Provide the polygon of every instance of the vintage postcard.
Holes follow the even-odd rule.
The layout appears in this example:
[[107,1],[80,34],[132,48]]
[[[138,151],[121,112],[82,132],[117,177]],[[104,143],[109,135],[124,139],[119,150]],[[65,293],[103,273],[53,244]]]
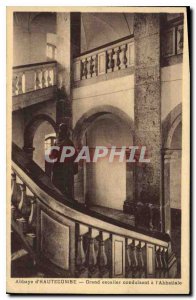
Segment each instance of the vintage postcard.
[[7,14],[7,293],[104,294],[190,294],[190,139],[190,79],[188,37],[188,9],[184,7],[46,7],[7,7]]

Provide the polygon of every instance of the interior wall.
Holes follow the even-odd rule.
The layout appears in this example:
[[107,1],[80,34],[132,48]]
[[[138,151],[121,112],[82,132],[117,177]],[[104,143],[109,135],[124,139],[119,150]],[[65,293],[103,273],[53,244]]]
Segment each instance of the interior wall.
[[50,45],[56,46],[57,44],[57,37],[56,33],[47,33],[47,43],[52,44]]
[[[108,162],[108,158],[102,158],[96,163],[86,163],[86,195],[89,205],[98,205],[112,208],[116,209],[123,210],[123,205],[126,198],[126,162],[118,162],[118,158],[111,163]],[[108,116],[103,116],[94,121],[92,125],[88,129],[86,135],[87,145],[93,149],[97,146],[102,146],[111,147],[112,145],[118,147],[129,145],[132,145],[132,138],[128,128],[124,125],[122,121],[117,121],[112,118]]]
[[87,86],[78,87],[72,89],[72,100],[73,122],[73,129],[79,119],[88,111],[99,106],[109,105],[122,111],[128,115],[134,121],[134,75],[129,75],[127,76],[121,77],[109,80],[98,82],[94,84]]
[[13,65],[15,66],[41,62],[46,61],[46,34],[41,32],[25,32],[23,28],[19,27],[20,28],[15,28],[14,33],[14,48]]
[[46,51],[47,37],[47,33],[51,33],[55,34],[56,30],[56,15],[49,13],[42,13],[35,15],[35,13],[17,13],[14,18],[13,39],[13,66],[24,65],[34,63],[42,62],[46,61]]
[[161,68],[161,117],[163,121],[167,116],[178,104],[182,102],[182,64],[176,64],[174,65]]

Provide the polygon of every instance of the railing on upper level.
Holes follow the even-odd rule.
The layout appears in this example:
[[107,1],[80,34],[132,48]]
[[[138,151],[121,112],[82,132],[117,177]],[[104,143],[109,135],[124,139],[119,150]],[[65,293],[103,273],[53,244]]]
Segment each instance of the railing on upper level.
[[133,37],[114,43],[111,45],[103,47],[100,49],[95,50],[74,59],[73,67],[74,71],[74,82],[80,81],[86,79],[93,78],[102,75],[131,67],[134,65],[134,46]]
[[64,277],[80,277],[85,278],[89,277],[100,278],[105,277],[150,278],[154,277],[163,278],[174,277],[173,269],[176,263],[175,255],[171,251],[170,239],[168,235],[160,233],[143,231],[92,211],[73,200],[70,200],[63,196],[52,184],[50,180],[40,168],[31,160],[27,157],[23,151],[13,144],[12,151],[12,192],[11,196],[12,228],[17,234],[23,242],[24,246],[32,256],[35,262],[52,271],[59,276]]
[[183,53],[183,33],[184,29],[183,22],[183,18],[182,18],[166,23],[162,31],[161,49],[162,51],[162,58],[170,58],[170,57],[179,55]]
[[16,96],[30,92],[35,91],[56,85],[56,62],[54,61],[49,61],[51,62],[46,62],[27,65],[19,66],[17,66],[13,68],[12,89],[12,96]]

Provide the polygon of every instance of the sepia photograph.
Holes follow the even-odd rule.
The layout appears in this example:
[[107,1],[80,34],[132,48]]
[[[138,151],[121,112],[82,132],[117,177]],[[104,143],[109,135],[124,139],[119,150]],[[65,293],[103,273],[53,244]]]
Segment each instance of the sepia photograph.
[[7,136],[8,140],[7,179],[7,293],[104,294],[188,294],[190,285],[189,196],[190,183],[189,178],[190,90],[187,7],[150,7],[146,8],[128,7],[21,7],[7,7]]

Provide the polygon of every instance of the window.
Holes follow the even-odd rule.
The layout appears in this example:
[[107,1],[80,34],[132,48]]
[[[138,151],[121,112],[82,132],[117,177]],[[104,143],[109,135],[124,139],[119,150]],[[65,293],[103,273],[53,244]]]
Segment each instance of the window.
[[47,60],[56,60],[56,55],[57,49],[56,51],[56,46],[51,44],[47,43],[46,52]]

